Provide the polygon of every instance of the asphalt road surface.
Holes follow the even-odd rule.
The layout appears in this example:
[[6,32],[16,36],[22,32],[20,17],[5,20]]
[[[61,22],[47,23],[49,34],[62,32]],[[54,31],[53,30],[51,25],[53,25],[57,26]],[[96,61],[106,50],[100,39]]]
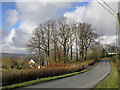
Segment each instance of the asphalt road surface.
[[95,86],[102,80],[110,73],[110,64],[108,60],[102,60],[96,65],[98,66],[96,66],[90,70],[84,73],[73,76],[60,79],[46,82],[33,85],[24,87],[25,88],[93,88]]

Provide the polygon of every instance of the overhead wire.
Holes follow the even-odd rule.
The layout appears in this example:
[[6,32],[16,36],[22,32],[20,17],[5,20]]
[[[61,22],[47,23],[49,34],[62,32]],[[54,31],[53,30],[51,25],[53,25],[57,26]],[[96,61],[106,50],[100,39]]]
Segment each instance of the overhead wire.
[[96,0],[99,4],[111,14],[116,18],[116,16],[109,10],[102,4],[99,2],[97,1],[99,0]]
[[117,14],[115,10],[108,5],[104,0],[102,0],[104,3],[105,4],[116,14]]
[[[110,11],[102,4],[99,2],[97,1],[99,0],[96,0],[99,4],[111,14],[116,18],[116,47],[117,45],[118,40],[117,42],[118,39],[117,38],[118,33],[117,35],[118,30],[117,32],[118,29],[117,24],[118,26],[117,18],[118,20],[117,16],[114,16],[117,14],[114,9],[113,9],[103,0],[101,0],[105,3],[104,4],[108,6],[110,10],[111,9],[115,14],[115,15]],[[117,55],[117,47],[116,49],[116,57]]]

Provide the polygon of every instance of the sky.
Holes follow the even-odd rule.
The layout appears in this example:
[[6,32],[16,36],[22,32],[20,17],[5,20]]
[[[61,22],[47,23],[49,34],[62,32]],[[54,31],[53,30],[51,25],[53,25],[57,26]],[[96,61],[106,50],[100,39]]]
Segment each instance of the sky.
[[[115,42],[116,36],[116,19],[108,12],[102,7],[94,0],[90,0],[90,2],[2,2],[2,42],[0,42],[0,44],[2,47],[2,52],[5,53],[18,53],[20,54],[27,53],[25,46],[34,29],[41,23],[45,22],[47,20],[61,16],[64,16],[68,18],[71,18],[77,22],[83,22],[91,24],[95,28],[96,32],[100,35],[102,35],[103,40],[102,42],[103,44],[107,44]],[[106,2],[117,12],[118,10],[118,6],[117,2]]]

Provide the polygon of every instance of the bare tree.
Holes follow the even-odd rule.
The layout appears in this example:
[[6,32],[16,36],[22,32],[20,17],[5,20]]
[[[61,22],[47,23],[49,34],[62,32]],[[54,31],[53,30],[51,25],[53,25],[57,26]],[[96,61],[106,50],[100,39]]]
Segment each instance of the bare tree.
[[69,26],[70,25],[71,32],[72,34],[70,38],[70,45],[69,43],[71,52],[70,54],[72,54],[70,56],[72,61],[73,57],[72,59],[73,53],[73,49],[74,41],[76,38],[76,23],[70,19],[69,23],[70,22]]
[[99,37],[98,36],[94,31],[94,30],[91,25],[92,24],[84,24],[86,28],[84,30],[84,53],[85,51],[84,56],[84,60],[88,59],[87,58],[87,53],[88,49],[91,45],[92,42],[95,42],[95,39]]
[[90,49],[91,52],[89,53],[89,57],[95,59],[95,60],[99,59],[100,56],[101,58],[103,51],[102,53],[103,46],[99,43],[101,42],[96,41],[95,42],[91,44]]
[[91,45],[91,43],[95,41],[95,40],[98,36],[94,31],[94,30],[90,24],[82,23],[76,23],[71,20],[68,19],[64,17],[62,17],[56,20],[52,20],[52,19],[45,22],[46,23],[41,24],[34,30],[33,35],[29,41],[27,45],[30,51],[35,52],[37,52],[39,55],[39,65],[41,65],[40,56],[41,51],[44,51],[46,56],[46,64],[49,64],[50,62],[50,52],[54,54],[54,61],[56,62],[58,57],[59,61],[60,61],[63,56],[64,63],[68,60],[69,52],[70,50],[70,57],[72,61],[72,58],[73,46],[76,45],[76,60],[78,60],[78,45],[79,47],[79,58],[81,58],[85,60],[87,59],[87,53],[88,49]]
[[75,40],[76,52],[76,61],[78,61],[78,38],[77,33],[76,24],[75,27],[74,34],[75,36],[74,35]]
[[[28,42],[26,46],[27,46],[28,50],[32,52],[37,53],[39,54],[39,66],[41,66],[40,56],[41,58],[40,54],[41,50],[42,46],[41,47],[42,42],[41,33],[39,29],[37,28],[36,28],[33,33],[33,35]],[[38,27],[41,28],[42,30],[42,27]],[[41,26],[41,25],[40,24],[40,26]]]
[[58,32],[56,28],[57,26],[56,27],[56,22],[54,21],[52,21],[51,25],[52,31],[51,35],[52,33],[51,40],[52,41],[54,48],[54,59],[56,63],[57,55],[57,51],[58,45],[57,47],[58,43],[58,33],[56,32]]
[[88,49],[93,41],[99,36],[94,32],[94,30],[90,24],[83,23],[79,23],[77,27],[77,33],[79,41],[79,57],[84,58],[85,61],[87,58],[87,53]]
[[52,22],[53,24],[52,20],[53,19],[49,20],[48,21],[44,23],[44,31],[45,35],[44,39],[46,39],[44,43],[42,43],[47,45],[45,45],[47,49],[46,53],[47,63],[48,65],[50,62],[50,50],[51,38],[51,34]]
[[58,27],[59,31],[58,29],[59,36],[58,41],[63,47],[63,51],[64,63],[66,62],[66,53],[69,48],[68,46],[71,42],[70,43],[70,39],[72,35],[71,29],[68,23],[66,18],[59,18],[58,23]]
[[83,24],[79,23],[77,25],[77,35],[78,39],[79,51],[79,58],[83,58],[84,56],[84,30],[85,26]]
[[43,23],[45,24],[41,24],[34,30],[33,35],[29,41],[27,45],[28,49],[32,51],[33,52],[37,52],[39,55],[39,65],[41,66],[42,61],[40,61],[40,54],[41,50],[45,52],[46,56],[46,64],[49,64],[50,48],[50,38],[51,34],[50,29],[50,21],[47,22]]

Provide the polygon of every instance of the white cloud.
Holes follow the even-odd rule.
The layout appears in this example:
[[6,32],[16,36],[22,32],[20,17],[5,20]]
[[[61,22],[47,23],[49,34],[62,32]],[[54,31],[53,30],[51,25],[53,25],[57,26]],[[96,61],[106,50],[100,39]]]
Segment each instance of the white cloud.
[[25,2],[21,3],[17,2],[16,5],[17,9],[21,14],[21,20],[23,21],[27,21],[37,24],[51,18],[59,16],[58,15],[58,10],[66,8],[69,8],[71,4],[69,3],[61,3],[49,2],[51,3],[47,2],[38,2],[40,3],[34,2],[27,2],[27,3]]
[[[13,29],[4,40],[3,43],[4,44],[3,47],[3,52],[23,53],[21,52],[25,53],[26,52],[25,47],[25,45],[27,42],[34,29],[41,23],[51,18],[54,18],[58,16],[58,10],[66,8],[70,8],[71,4],[72,3],[61,3],[63,2],[59,3],[51,2],[50,3],[46,2],[41,2],[37,3],[33,2],[16,2],[16,10],[9,10],[10,13],[9,14],[7,22],[10,22],[11,24],[12,25],[16,23],[17,23],[18,18],[17,20],[18,13],[19,11],[19,17],[18,17],[20,21],[19,27],[15,30],[15,35],[13,36],[12,32],[14,31]],[[14,22],[10,20],[9,16],[10,17],[12,17],[12,18],[14,21]],[[12,14],[14,17],[13,19]],[[13,12],[13,15],[12,13],[10,12]]]
[[[25,47],[15,47],[17,46],[13,45],[14,41],[13,39],[16,35],[16,30],[14,29],[12,29],[8,35],[8,37],[7,35],[4,41],[3,39],[2,46],[2,52],[6,53],[10,52],[11,53],[25,53],[25,49],[26,51]],[[19,38],[17,41],[19,41],[21,39]]]
[[13,39],[13,44],[18,47],[25,47],[25,45],[34,29],[41,23],[51,18],[54,18],[58,16],[58,10],[61,9],[68,8],[70,7],[70,3],[52,3],[42,2],[38,3],[32,2],[26,2],[28,3],[24,2],[23,3],[21,2],[22,3],[17,2],[16,4],[17,10],[21,13],[20,18],[21,22],[19,26],[16,30],[16,34],[14,38]]
[[19,47],[25,47],[25,45],[27,42],[30,36],[31,35],[33,30],[35,29],[37,25],[35,25],[29,22],[22,22],[19,27],[20,28],[16,29],[16,34],[13,39],[13,45]]
[[15,29],[12,29],[9,34],[5,39],[6,42],[4,43],[8,44],[12,44],[13,42],[13,40],[12,40],[15,35]]
[[7,12],[7,16],[8,16],[6,20],[6,24],[9,26],[11,26],[15,25],[18,21],[19,20],[18,16],[18,12],[15,10],[8,10]]
[[113,36],[104,36],[102,37],[103,39],[101,43],[103,44],[107,44],[105,43],[110,44],[111,44],[111,40],[113,44],[114,43],[116,42],[116,36],[115,35]]
[[[64,10],[65,8],[69,8],[71,7],[71,3],[59,2],[61,3],[55,2],[34,2],[16,2],[16,10],[9,10],[8,13],[7,23],[11,25],[9,26],[15,25],[20,19],[20,23],[19,26],[16,30],[12,30],[6,37],[3,42],[3,52],[18,53],[24,53],[26,52],[25,45],[34,29],[37,26],[41,23],[51,18],[54,18],[58,16],[58,10]],[[81,7],[76,7],[76,10],[71,12],[67,12],[63,15],[70,18],[72,18],[77,21],[80,21],[90,23],[95,27],[96,27],[96,31],[99,33],[102,33],[112,39],[110,39],[112,42],[113,38],[112,40],[113,37],[109,37],[115,35],[115,20],[114,20],[112,15],[111,15],[103,9],[100,5],[93,1],[86,7],[85,6]],[[115,9],[115,11],[117,7],[116,3],[110,3],[109,1],[109,5]],[[104,41],[108,39],[106,37]]]
[[[2,2],[91,2],[91,0],[5,0]],[[120,0],[105,0],[103,1],[110,2],[114,2],[112,1],[117,2]],[[102,0],[97,0],[100,1]],[[92,1],[95,2],[97,1]]]
[[64,16],[72,19],[78,22],[80,22],[81,21],[82,23],[82,18],[86,9],[86,7],[84,6],[82,7],[76,7],[76,10],[72,12],[66,12],[64,15]]
[[[96,29],[97,32],[100,33],[104,34],[105,35],[115,35],[116,31],[115,33],[116,29],[115,31],[116,27],[116,19],[107,11],[96,2],[92,3],[88,6],[88,8],[85,13],[84,17],[83,17],[85,22],[91,23]],[[111,3],[108,3],[113,9],[117,11],[117,3],[113,2],[109,2]]]
[[[104,42],[108,43],[113,42],[115,41],[113,37],[115,36],[116,32],[116,19],[107,11],[96,2],[95,1],[95,0],[93,2],[89,3],[87,7],[80,7],[75,10],[76,11],[70,12],[66,12],[64,15],[64,16],[69,17],[71,17],[78,21],[80,20],[80,22],[85,22],[91,24],[92,24],[93,27],[95,27],[97,33],[101,35],[102,34],[103,36],[107,36],[106,37],[103,42],[104,44]],[[117,2],[106,2],[117,12],[118,11],[117,8],[118,8],[117,4],[118,6]]]

